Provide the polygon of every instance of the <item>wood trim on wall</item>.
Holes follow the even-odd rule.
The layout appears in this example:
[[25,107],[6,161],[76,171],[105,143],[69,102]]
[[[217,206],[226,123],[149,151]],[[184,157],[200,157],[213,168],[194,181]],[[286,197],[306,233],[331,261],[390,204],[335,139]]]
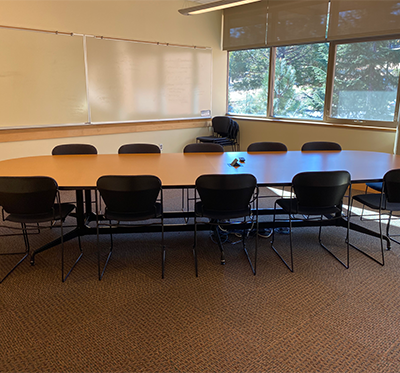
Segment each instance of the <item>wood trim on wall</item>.
[[65,126],[17,129],[5,129],[0,131],[0,143],[5,142],[9,142],[33,140],[74,137],[118,134],[127,133],[170,130],[198,128],[207,127],[211,125],[211,120],[208,118],[204,119],[178,120],[128,123],[79,125],[73,126]]

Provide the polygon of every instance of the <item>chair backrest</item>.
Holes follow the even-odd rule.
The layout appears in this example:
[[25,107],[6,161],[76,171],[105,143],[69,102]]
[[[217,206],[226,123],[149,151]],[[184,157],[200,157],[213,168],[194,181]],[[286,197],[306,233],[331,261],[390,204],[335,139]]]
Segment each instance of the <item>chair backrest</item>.
[[383,181],[383,189],[385,196],[386,201],[392,203],[400,203],[400,169],[389,170],[384,176]]
[[6,212],[10,214],[29,215],[36,215],[49,213],[53,208],[58,186],[55,180],[49,177],[41,176],[35,177],[0,177],[0,204]]
[[350,185],[351,181],[350,175],[348,171],[315,171],[310,172],[303,172],[295,175],[292,181],[292,184],[296,197],[299,206],[311,208],[320,208],[334,206],[340,206],[347,189]]
[[199,176],[196,181],[196,188],[199,194],[203,207],[203,211],[228,213],[231,212],[249,210],[249,205],[257,185],[257,180],[252,174],[210,174]]
[[340,145],[340,144],[334,142],[320,141],[316,141],[312,142],[308,142],[302,145],[301,151],[341,151],[342,149]]
[[213,118],[212,119],[212,125],[214,133],[217,134],[222,137],[228,137],[231,124],[232,120],[231,118],[224,116],[217,116]]
[[247,149],[247,152],[257,152],[276,151],[287,151],[287,148],[285,144],[278,142],[257,142],[249,145]]
[[161,150],[159,146],[155,144],[139,143],[135,143],[131,144],[126,144],[121,146],[118,150],[118,154],[134,154],[157,153],[161,153]]
[[52,149],[52,155],[73,155],[94,154],[98,154],[96,147],[92,145],[88,144],[61,144],[63,145],[58,145]]
[[185,146],[183,150],[183,153],[208,153],[213,152],[218,153],[222,153],[224,152],[224,148],[220,145],[215,143],[193,143]]
[[236,140],[238,135],[239,130],[239,126],[237,122],[231,119],[230,128],[229,126],[228,135],[227,137],[232,140]]
[[154,209],[157,198],[161,189],[161,181],[158,177],[151,175],[106,175],[101,177],[97,181],[97,189],[98,189],[107,209],[111,212],[119,214],[136,214],[145,213]]

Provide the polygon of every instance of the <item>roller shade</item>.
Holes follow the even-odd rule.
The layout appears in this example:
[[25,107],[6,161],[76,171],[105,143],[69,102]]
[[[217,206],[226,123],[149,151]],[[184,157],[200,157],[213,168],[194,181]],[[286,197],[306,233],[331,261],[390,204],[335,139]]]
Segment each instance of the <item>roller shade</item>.
[[329,0],[270,0],[268,11],[268,23],[267,46],[279,46],[299,44],[319,42],[326,42],[326,33],[328,9]]
[[266,43],[267,2],[267,0],[223,10],[224,11],[223,49],[226,50],[252,49],[254,48],[265,47]]
[[331,0],[330,18],[328,36],[328,40],[341,40],[362,37],[387,35],[400,34],[400,1],[386,0],[370,0],[366,1],[346,0]]

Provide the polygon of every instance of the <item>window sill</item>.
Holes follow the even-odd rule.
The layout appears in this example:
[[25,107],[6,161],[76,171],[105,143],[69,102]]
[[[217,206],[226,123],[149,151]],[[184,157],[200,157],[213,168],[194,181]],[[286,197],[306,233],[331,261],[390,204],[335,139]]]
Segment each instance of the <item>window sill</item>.
[[227,114],[227,115],[236,120],[254,121],[259,122],[264,122],[286,124],[302,125],[319,126],[331,127],[340,128],[348,128],[353,129],[368,130],[390,132],[396,132],[396,128],[380,126],[367,125],[363,124],[347,123],[331,123],[319,121],[296,120],[292,119],[272,118],[266,118],[260,117],[246,116]]

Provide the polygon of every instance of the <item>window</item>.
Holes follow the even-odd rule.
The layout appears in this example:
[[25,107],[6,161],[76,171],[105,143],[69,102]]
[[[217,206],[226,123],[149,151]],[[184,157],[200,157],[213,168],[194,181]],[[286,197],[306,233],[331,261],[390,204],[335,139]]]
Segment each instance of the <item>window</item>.
[[395,114],[396,100],[399,81],[400,63],[400,39],[394,40],[376,41],[337,45],[335,71],[334,78],[331,114],[332,118],[380,121],[396,121]]
[[[228,109],[229,114],[305,120],[312,120],[347,124],[362,121],[373,126],[396,127],[399,120],[399,104],[397,100],[399,96],[400,62],[400,39],[380,40],[356,42],[339,42],[306,44],[234,51],[229,52]],[[275,67],[269,77],[270,64]],[[328,74],[328,62],[332,67]],[[267,89],[274,89],[270,93]]]
[[353,0],[263,0],[255,3],[224,10],[223,37],[223,49],[229,51],[228,113],[266,117],[321,121],[340,124],[362,123],[367,125],[396,128],[400,121],[399,99],[400,95],[400,0],[371,0],[367,1]]
[[228,113],[235,114],[241,114],[263,116],[267,116],[267,106],[270,52],[269,48],[264,48],[260,49],[254,49],[229,52]]
[[276,48],[275,74],[274,87],[273,112],[274,117],[323,120],[324,107],[329,47],[327,43],[319,43],[317,44],[299,45]]

